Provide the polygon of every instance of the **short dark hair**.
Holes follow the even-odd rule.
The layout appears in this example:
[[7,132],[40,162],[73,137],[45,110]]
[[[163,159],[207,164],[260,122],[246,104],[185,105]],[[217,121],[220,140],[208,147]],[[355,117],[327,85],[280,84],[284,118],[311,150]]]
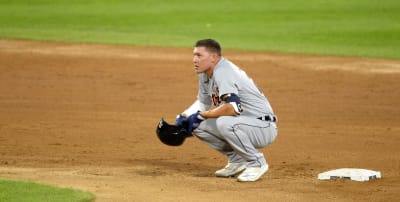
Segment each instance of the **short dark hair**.
[[219,56],[223,55],[222,54],[221,51],[221,47],[219,43],[216,40],[212,39],[203,39],[196,42],[195,47],[204,47],[210,52],[218,53],[216,54]]

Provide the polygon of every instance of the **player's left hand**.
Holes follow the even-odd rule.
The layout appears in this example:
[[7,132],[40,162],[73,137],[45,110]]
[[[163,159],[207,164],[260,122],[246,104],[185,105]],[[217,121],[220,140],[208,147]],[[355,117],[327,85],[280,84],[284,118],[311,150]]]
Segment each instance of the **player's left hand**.
[[176,126],[181,126],[185,123],[183,122],[187,122],[187,118],[180,114],[178,115],[177,115],[175,123]]
[[205,118],[200,115],[200,111],[197,112],[191,115],[187,118],[188,124],[188,130],[190,133],[198,127],[203,120],[205,120]]

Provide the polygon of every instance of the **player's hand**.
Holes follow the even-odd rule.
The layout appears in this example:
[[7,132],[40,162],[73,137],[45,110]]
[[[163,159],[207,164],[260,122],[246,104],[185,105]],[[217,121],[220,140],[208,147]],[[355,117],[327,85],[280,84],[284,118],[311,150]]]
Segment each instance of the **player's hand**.
[[180,114],[178,115],[177,115],[175,123],[176,126],[182,126],[185,121],[186,123],[187,119],[187,118]]
[[198,111],[187,118],[188,126],[188,130],[190,133],[198,127],[203,120],[205,120],[205,118],[200,115],[200,111]]

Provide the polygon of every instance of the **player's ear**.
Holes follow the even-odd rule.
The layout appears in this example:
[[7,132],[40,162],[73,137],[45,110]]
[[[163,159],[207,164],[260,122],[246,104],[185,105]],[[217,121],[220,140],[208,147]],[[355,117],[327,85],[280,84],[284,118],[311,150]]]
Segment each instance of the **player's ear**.
[[217,63],[219,59],[219,57],[217,53],[212,53],[212,57],[213,63]]

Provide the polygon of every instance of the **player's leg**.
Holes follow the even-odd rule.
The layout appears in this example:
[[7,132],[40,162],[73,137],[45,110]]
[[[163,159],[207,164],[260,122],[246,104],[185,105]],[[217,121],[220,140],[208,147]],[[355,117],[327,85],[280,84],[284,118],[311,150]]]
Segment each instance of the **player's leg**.
[[216,119],[207,119],[200,124],[198,128],[194,130],[194,135],[197,137],[212,148],[220,152],[225,154],[229,152],[234,151],[233,150],[227,142],[222,139],[218,134],[218,130],[216,126]]
[[258,120],[258,119],[240,116],[239,117],[227,116],[217,118],[217,127],[219,132],[223,139],[227,141],[234,151],[241,155],[243,158],[249,162],[249,166],[258,166],[262,165],[262,162],[258,162],[260,158],[263,158],[261,153],[256,149],[264,147],[272,143],[277,135],[276,127],[274,123]]
[[240,172],[245,169],[246,161],[232,149],[232,148],[219,132],[216,123],[216,119],[207,119],[200,124],[198,128],[194,131],[194,135],[197,137],[209,146],[227,156],[228,162],[226,166],[222,169],[217,170],[215,173],[216,176],[221,177],[227,177],[232,176]]
[[[221,117],[217,119],[217,126],[220,133],[229,144],[235,152],[248,162],[246,171],[238,178],[241,181],[255,181],[268,170],[268,165],[262,153],[257,150],[257,148],[262,148],[273,142],[277,135],[276,125],[274,123],[263,121],[253,118],[241,116],[237,117],[225,116],[227,117]],[[247,171],[249,171],[248,176],[246,178],[242,176]]]

